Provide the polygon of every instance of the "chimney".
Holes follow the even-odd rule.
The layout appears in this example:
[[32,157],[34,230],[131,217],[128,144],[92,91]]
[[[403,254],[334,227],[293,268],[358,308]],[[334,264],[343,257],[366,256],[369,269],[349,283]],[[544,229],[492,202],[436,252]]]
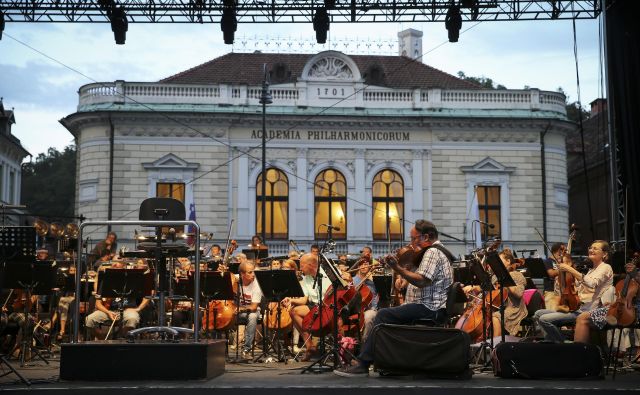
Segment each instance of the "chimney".
[[413,29],[407,29],[403,31],[398,33],[399,49],[399,55],[407,57],[415,60],[422,61],[422,40],[423,32]]
[[600,113],[602,113],[606,111],[607,107],[607,100],[603,98],[599,98],[597,99],[596,99],[590,103],[591,107],[591,114],[590,114],[592,117]]

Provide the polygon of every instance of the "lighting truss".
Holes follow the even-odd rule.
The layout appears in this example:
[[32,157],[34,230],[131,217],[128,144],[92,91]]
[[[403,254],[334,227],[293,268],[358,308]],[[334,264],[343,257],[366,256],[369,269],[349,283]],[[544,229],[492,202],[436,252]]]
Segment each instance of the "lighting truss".
[[[534,1],[512,0],[476,0],[477,9],[465,8],[461,10],[463,20],[494,21],[567,19],[596,19],[601,12],[602,0],[562,0]],[[452,0],[412,0],[408,1],[390,0],[336,0],[334,7],[329,10],[330,23],[413,22],[443,22]],[[34,22],[49,23],[54,22],[109,23],[105,8],[100,5],[104,0],[0,0],[0,9],[4,13],[6,22]],[[223,0],[120,0],[115,3],[125,8],[129,23],[220,23],[223,10]],[[238,0],[236,6],[238,23],[312,23],[315,8],[324,6],[323,0],[294,1],[290,0],[270,0],[258,1]]]

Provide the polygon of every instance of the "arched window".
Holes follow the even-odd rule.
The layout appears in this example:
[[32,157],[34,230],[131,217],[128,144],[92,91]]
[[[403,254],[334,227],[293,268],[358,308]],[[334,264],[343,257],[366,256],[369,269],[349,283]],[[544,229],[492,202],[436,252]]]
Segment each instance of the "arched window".
[[402,177],[396,171],[385,169],[376,174],[373,180],[372,190],[373,208],[373,238],[378,240],[387,239],[390,234],[391,239],[398,240],[403,239],[403,233],[404,203],[404,185]]
[[347,218],[346,217],[346,182],[344,176],[339,172],[333,169],[327,169],[318,174],[315,180],[314,185],[315,219],[315,239],[325,239],[327,229],[321,224],[326,224],[334,226],[332,234],[333,239],[345,239],[347,234],[346,229]]
[[[265,234],[268,239],[288,239],[288,180],[284,172],[274,168],[266,169],[266,192],[265,196],[266,204],[266,230]],[[256,186],[256,234],[262,235],[262,173],[258,175]]]

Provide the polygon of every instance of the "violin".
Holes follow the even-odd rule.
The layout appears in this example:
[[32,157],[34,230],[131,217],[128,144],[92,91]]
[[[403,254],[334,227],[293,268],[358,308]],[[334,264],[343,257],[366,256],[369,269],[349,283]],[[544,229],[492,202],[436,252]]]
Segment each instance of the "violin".
[[[619,281],[618,282],[615,287],[616,291],[616,301],[609,306],[606,317],[606,321],[611,325],[615,325],[628,326],[632,324],[636,321],[636,310],[635,305],[639,287],[638,283],[632,277],[631,273],[627,272],[625,278]],[[631,263],[637,267],[640,262],[640,254],[635,253]]]
[[[575,279],[571,274],[563,271],[559,271],[558,278],[558,282],[560,290],[560,300],[556,311],[563,312],[575,311],[579,308],[580,302],[575,286]],[[571,255],[572,245],[576,238],[577,230],[578,229],[576,225],[572,224],[567,245],[567,249],[563,258],[563,263],[573,266],[573,263],[571,259]]]

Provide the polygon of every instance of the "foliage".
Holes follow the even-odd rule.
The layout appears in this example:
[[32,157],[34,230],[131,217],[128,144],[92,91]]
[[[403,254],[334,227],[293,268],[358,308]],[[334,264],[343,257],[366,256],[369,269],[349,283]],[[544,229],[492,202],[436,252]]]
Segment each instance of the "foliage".
[[570,102],[570,98],[568,94],[564,91],[562,87],[558,87],[557,91],[565,95],[565,103],[567,114],[567,118],[571,121],[579,123],[581,115],[583,121],[590,117],[590,111],[588,111],[583,107],[582,107],[578,101]]
[[[46,154],[41,152],[34,161],[22,164],[22,184],[21,197],[22,203],[26,205],[29,212],[36,215],[56,217],[70,217],[74,215],[76,162],[76,149],[74,145],[69,145],[61,152],[54,148],[49,148]],[[48,222],[50,219],[45,218]]]
[[468,76],[462,71],[458,71],[458,75],[460,79],[478,84],[486,89],[498,89],[502,90],[507,89],[504,85],[498,84],[494,86],[494,82],[491,78],[483,77],[478,77]]

